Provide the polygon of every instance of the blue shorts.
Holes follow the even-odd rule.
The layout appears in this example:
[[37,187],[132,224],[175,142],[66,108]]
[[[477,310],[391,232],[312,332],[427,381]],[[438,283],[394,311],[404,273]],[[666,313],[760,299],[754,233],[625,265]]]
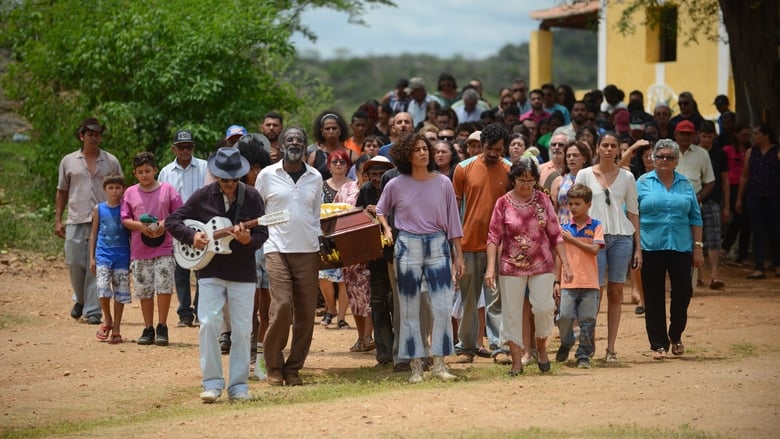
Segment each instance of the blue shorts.
[[268,289],[270,284],[269,283],[269,277],[268,273],[266,269],[266,260],[263,249],[262,247],[257,250],[255,254],[256,262],[256,288]]
[[630,235],[604,235],[605,241],[605,245],[599,252],[597,256],[599,275],[599,285],[604,286],[606,285],[605,279],[612,283],[621,283],[625,282],[628,266],[632,258],[633,246],[633,237]]

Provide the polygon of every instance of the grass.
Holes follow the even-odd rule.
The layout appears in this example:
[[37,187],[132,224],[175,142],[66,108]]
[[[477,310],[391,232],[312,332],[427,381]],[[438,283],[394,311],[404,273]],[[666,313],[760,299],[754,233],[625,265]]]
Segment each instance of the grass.
[[756,350],[755,346],[749,343],[739,343],[737,344],[732,344],[730,347],[730,354],[737,357],[742,358],[747,358],[756,356]]
[[[0,245],[2,249],[20,249],[32,251],[46,255],[61,254],[63,242],[53,234],[54,215],[54,194],[47,194],[43,191],[40,177],[31,175],[28,165],[34,158],[38,145],[0,142],[0,225]],[[57,169],[50,170],[56,178]]]

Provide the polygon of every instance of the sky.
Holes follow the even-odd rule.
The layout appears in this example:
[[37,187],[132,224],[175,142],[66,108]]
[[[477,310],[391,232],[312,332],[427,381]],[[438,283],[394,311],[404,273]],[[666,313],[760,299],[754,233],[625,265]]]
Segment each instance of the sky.
[[315,49],[323,60],[337,57],[345,51],[350,56],[417,54],[423,53],[445,58],[458,54],[467,59],[483,59],[496,53],[507,44],[520,44],[529,40],[531,31],[538,29],[539,21],[529,18],[530,11],[554,7],[561,0],[394,0],[397,7],[382,6],[368,10],[363,17],[368,26],[348,23],[346,14],[320,8],[311,9],[302,14],[302,23],[310,28],[318,37],[315,44],[298,34],[291,40],[301,55]]

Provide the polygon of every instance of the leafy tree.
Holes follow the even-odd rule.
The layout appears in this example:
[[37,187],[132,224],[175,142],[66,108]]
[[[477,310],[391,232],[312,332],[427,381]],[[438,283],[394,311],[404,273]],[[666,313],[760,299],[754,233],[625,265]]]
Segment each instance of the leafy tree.
[[[717,24],[721,17],[728,36],[731,63],[736,95],[737,121],[752,124],[763,121],[768,123],[776,136],[780,128],[780,100],[777,95],[780,88],[780,20],[780,3],[776,0],[679,0],[679,16],[687,15],[689,23],[696,23],[695,27],[677,30],[686,44],[696,44],[700,38],[717,41]],[[659,25],[657,12],[661,11],[656,0],[624,0],[625,10],[618,24],[620,32],[631,32],[631,19],[638,11],[648,11],[647,19],[643,24],[653,27]],[[612,2],[619,0],[606,0]]]
[[315,37],[300,21],[301,11],[311,7],[329,7],[345,12],[356,22],[367,6],[394,4],[387,0],[235,0],[228,2],[216,0],[105,0],[86,2],[80,0],[30,1],[18,0],[0,5],[0,44],[11,49],[14,58],[3,81],[8,97],[22,101],[22,114],[34,125],[42,149],[32,172],[44,176],[44,190],[52,194],[56,177],[56,167],[61,156],[75,148],[74,130],[84,117],[95,115],[108,126],[103,145],[127,165],[134,154],[143,150],[155,151],[163,163],[173,131],[185,127],[190,128],[201,143],[199,150],[210,149],[223,135],[225,127],[238,122],[252,130],[264,112],[274,110],[294,115],[306,104],[328,100],[330,91],[314,78],[289,69],[295,52],[289,40],[293,31]]

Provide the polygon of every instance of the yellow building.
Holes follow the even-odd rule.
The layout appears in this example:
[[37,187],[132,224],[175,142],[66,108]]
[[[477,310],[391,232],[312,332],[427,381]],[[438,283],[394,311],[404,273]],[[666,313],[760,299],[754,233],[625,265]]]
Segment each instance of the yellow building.
[[728,96],[733,108],[734,96],[729,54],[725,28],[720,24],[717,32],[721,37],[717,43],[699,37],[699,43],[684,44],[683,37],[670,30],[676,23],[677,29],[687,29],[695,25],[686,21],[687,17],[678,11],[676,4],[669,2],[661,2],[661,15],[664,25],[653,28],[644,25],[649,11],[638,10],[632,17],[634,32],[623,36],[617,29],[616,25],[627,5],[616,1],[599,0],[595,1],[582,1],[542,10],[533,11],[529,16],[540,21],[539,30],[532,32],[529,45],[530,69],[529,81],[532,88],[547,82],[552,82],[552,52],[554,43],[551,29],[557,27],[579,29],[598,29],[598,88],[602,89],[609,84],[614,84],[628,95],[629,91],[636,89],[644,93],[647,112],[651,112],[656,103],[665,102],[672,108],[673,114],[678,113],[677,96],[684,91],[691,91],[698,104],[699,110],[705,118],[716,118],[718,114],[713,104],[715,96],[723,94]]

